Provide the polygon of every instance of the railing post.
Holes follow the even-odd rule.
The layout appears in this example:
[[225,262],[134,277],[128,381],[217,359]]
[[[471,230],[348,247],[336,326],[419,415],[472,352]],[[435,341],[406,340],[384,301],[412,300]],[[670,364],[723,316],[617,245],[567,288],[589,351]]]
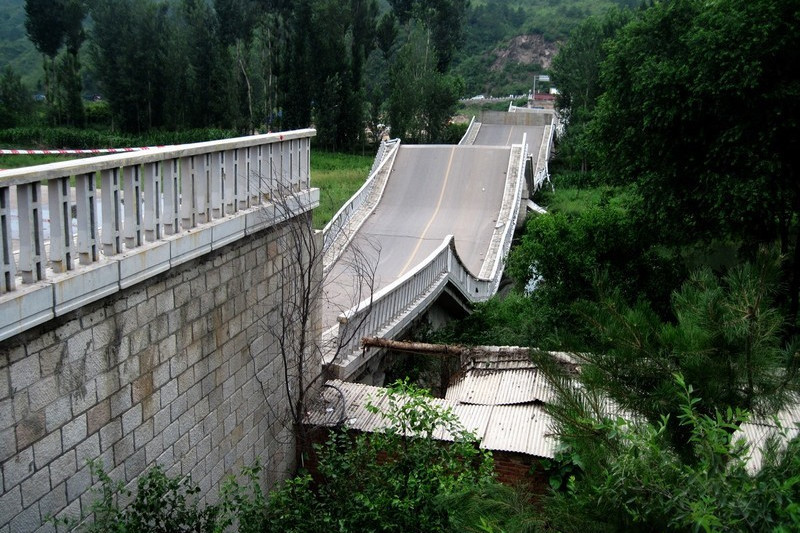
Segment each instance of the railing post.
[[44,279],[44,268],[45,258],[41,207],[40,202],[40,181],[30,183],[17,186],[20,239],[19,270],[22,276],[23,283],[32,283]]
[[209,205],[209,180],[210,154],[203,154],[194,157],[195,169],[195,193],[197,216],[197,223],[205,223],[211,221],[211,211]]
[[97,225],[95,196],[96,198],[96,185],[94,172],[76,175],[76,193],[77,235],[77,247],[80,265],[89,265],[98,260]]
[[180,203],[179,196],[179,187],[178,162],[175,158],[162,162],[162,183],[164,199],[164,230],[166,234],[171,235],[176,234],[179,230],[179,207]]
[[237,210],[245,210],[248,206],[248,173],[246,172],[247,164],[246,156],[242,157],[245,151],[238,149],[233,149],[234,163],[235,191],[235,197],[237,205]]
[[222,167],[224,158],[223,152],[216,152],[211,154],[210,177],[211,214],[212,218],[217,219],[224,217],[223,192],[224,171]]
[[246,173],[248,200],[248,206],[254,206],[260,204],[260,199],[257,174],[254,176],[254,166],[258,168],[260,173],[260,158],[255,155],[260,153],[260,146],[257,147],[247,147],[246,152]]
[[143,223],[144,227],[146,240],[153,243],[162,237],[162,216],[161,195],[162,197],[161,172],[162,164],[168,163],[154,162],[145,165],[144,170],[144,219]]
[[0,264],[2,279],[0,282],[0,289],[4,292],[13,291],[16,287],[16,267],[14,262],[11,231],[10,216],[10,187],[0,187],[0,241],[2,264]]
[[180,159],[180,207],[181,229],[187,230],[196,227],[196,209],[194,204],[195,200],[195,156],[188,156]]
[[128,165],[123,170],[124,225],[123,229],[125,240],[126,249],[131,249],[142,245],[143,241],[142,230],[141,180],[141,169],[140,165]]
[[69,177],[61,177],[48,180],[48,201],[50,220],[50,261],[54,272],[62,273],[72,269],[72,260],[73,242],[71,218],[72,210],[71,206]]
[[102,228],[102,237],[103,251],[104,255],[109,256],[115,255],[121,252],[120,229],[120,199],[119,168],[114,168],[101,171]]
[[235,196],[236,186],[235,165],[232,151],[229,150],[222,153],[223,161],[223,193],[224,215],[233,214],[236,210],[236,200]]

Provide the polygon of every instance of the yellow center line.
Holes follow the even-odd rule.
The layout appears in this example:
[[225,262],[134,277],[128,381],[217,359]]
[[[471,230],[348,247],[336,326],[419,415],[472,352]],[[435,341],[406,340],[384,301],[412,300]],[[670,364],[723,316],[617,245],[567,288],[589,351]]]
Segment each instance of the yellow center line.
[[444,197],[447,184],[455,151],[455,147],[452,147],[446,171],[445,177],[437,204],[433,214],[427,224],[422,233],[414,250],[406,263],[401,270],[397,277],[399,278],[404,274],[411,264],[423,242],[429,229],[437,215],[441,206]]
[[510,145],[511,138],[514,132],[514,130],[513,125],[510,129],[509,135],[505,143],[506,146]]

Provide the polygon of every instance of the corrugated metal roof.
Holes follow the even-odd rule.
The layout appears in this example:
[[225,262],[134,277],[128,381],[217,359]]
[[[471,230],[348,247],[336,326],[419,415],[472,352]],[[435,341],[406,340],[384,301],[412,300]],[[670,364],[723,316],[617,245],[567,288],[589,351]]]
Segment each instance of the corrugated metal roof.
[[[549,419],[540,405],[524,404],[503,406],[462,404],[446,399],[429,399],[431,403],[439,407],[451,409],[465,429],[475,434],[481,440],[480,448],[495,451],[509,451],[549,458],[553,458],[556,442],[549,434]],[[374,432],[387,428],[387,421],[378,413],[370,413],[366,407],[369,402],[380,410],[387,408],[387,401],[382,388],[336,380],[327,382],[320,401],[307,413],[305,424],[335,427],[342,419],[347,427],[364,432]],[[442,440],[452,440],[452,436],[438,428],[433,437]],[[344,409],[341,403],[344,396]]]
[[781,447],[785,447],[788,441],[800,435],[800,402],[796,401],[786,407],[773,417],[753,420],[740,425],[739,429],[733,434],[733,440],[744,439],[749,445],[749,456],[746,467],[751,473],[755,473],[761,468],[763,460],[763,449],[770,437],[776,437]]
[[447,390],[446,399],[461,403],[487,405],[506,405],[539,402],[547,402],[552,396],[552,391],[535,367],[520,369],[471,369],[457,379]]

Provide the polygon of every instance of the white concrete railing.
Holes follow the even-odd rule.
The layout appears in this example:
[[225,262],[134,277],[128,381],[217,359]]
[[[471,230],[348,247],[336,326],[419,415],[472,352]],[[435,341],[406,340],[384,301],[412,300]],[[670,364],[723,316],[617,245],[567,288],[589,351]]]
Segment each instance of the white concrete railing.
[[350,219],[371,195],[376,183],[376,177],[388,161],[392,160],[391,155],[399,149],[400,139],[393,139],[388,141],[383,141],[378,151],[368,178],[358,191],[343,205],[326,225],[323,230],[323,249],[327,251],[347,225]]
[[531,193],[538,191],[545,181],[550,181],[548,164],[552,147],[552,144],[556,127],[556,120],[555,115],[551,120],[546,144],[544,154],[540,154],[539,159],[543,159],[543,163],[540,169],[539,167],[539,161],[537,161],[537,168],[533,183],[534,189]]
[[399,329],[408,319],[401,323],[397,323],[407,311],[414,307],[424,310],[427,306],[444,288],[448,282],[458,289],[467,301],[478,302],[487,300],[497,292],[504,268],[504,259],[510,247],[520,204],[524,178],[524,168],[527,152],[523,144],[512,147],[518,149],[519,156],[515,168],[512,162],[509,167],[514,167],[516,172],[506,174],[514,181],[506,184],[503,205],[509,205],[508,218],[501,231],[493,235],[493,242],[490,248],[497,250],[490,276],[486,278],[476,277],[467,268],[458,255],[454,237],[450,235],[422,262],[397,280],[338,316],[338,337],[341,343],[339,352],[345,359],[336,365],[345,367],[352,366],[347,358],[359,349],[361,339],[366,336],[381,335],[386,328]]
[[474,136],[472,131],[475,126],[475,121],[476,117],[473,115],[467,129],[457,145],[461,146],[469,144],[473,144],[474,140]]
[[[292,215],[284,207],[306,211],[318,203],[318,192],[310,189],[310,140],[316,130],[302,130],[205,142],[0,171],[0,340],[183,263]],[[278,209],[274,199],[279,195],[286,199]],[[18,235],[13,221],[18,216]]]

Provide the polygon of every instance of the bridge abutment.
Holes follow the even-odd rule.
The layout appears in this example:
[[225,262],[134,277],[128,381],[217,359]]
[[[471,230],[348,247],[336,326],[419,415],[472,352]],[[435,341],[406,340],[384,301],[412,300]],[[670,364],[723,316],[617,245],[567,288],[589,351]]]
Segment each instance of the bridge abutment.
[[[265,489],[295,471],[296,444],[291,409],[296,407],[296,392],[320,373],[321,361],[313,344],[300,352],[295,349],[295,338],[318,338],[322,317],[317,302],[302,306],[290,299],[305,294],[298,269],[309,274],[306,278],[322,283],[322,255],[322,236],[312,230],[310,212],[318,203],[318,192],[308,186],[308,152],[293,155],[289,172],[272,171],[263,176],[297,176],[298,185],[285,197],[254,198],[247,208],[155,241],[152,246],[168,250],[168,269],[149,269],[147,246],[97,260],[101,268],[116,270],[119,280],[129,264],[141,261],[144,274],[116,284],[114,291],[36,324],[0,340],[0,532],[53,531],[47,518],[79,518],[90,513],[97,479],[92,477],[88,461],[99,461],[113,480],[133,490],[141,473],[158,464],[172,476],[191,476],[205,502],[215,502],[223,478],[259,461]],[[5,309],[17,302],[19,316],[26,316],[26,298],[32,291],[52,295],[63,279],[91,280],[91,266],[0,294]],[[277,145],[257,150],[272,167],[273,154],[298,144],[281,136]],[[286,322],[289,307],[306,309],[305,320]],[[247,160],[251,181],[257,179],[255,158]],[[180,253],[189,245],[202,241],[195,254]]]

